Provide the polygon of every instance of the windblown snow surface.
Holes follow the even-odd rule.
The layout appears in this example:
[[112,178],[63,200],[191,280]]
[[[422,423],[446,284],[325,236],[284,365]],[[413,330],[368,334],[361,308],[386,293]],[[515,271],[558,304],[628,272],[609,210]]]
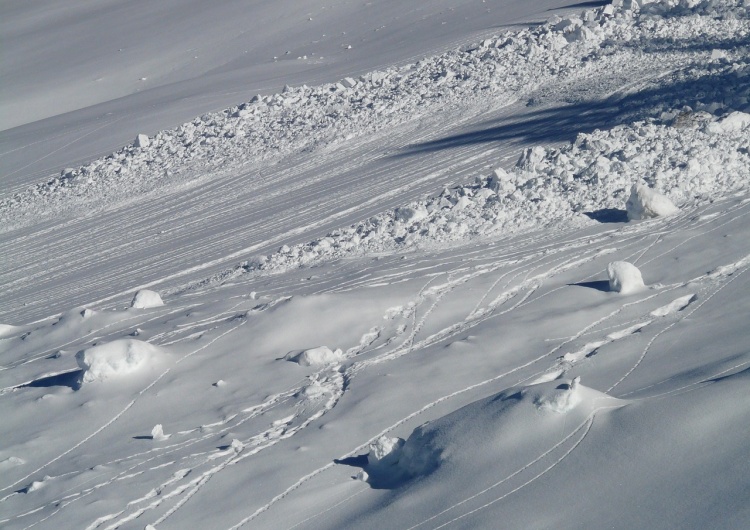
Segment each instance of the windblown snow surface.
[[[163,117],[161,132],[136,131],[130,144],[102,157],[73,150],[54,176],[25,171],[17,147],[10,148],[0,208],[2,251],[0,306],[0,526],[11,529],[360,528],[747,528],[750,512],[750,11],[747,0],[673,0],[578,4],[559,16],[545,11],[560,4],[526,2],[529,17],[553,17],[532,27],[506,27],[520,12],[488,0],[479,15],[474,2],[424,2],[423,13],[388,2],[344,5],[339,21],[394,21],[397,28],[374,44],[388,64],[361,57],[342,62],[344,70],[276,72],[283,91],[269,91],[174,127]],[[55,86],[26,97],[45,104],[26,118],[16,106],[10,123],[26,123],[50,115]],[[17,22],[10,44],[40,21],[21,8],[3,7]],[[258,66],[228,61],[213,83],[236,81]],[[200,11],[206,24],[191,27],[208,37],[234,27]],[[17,98],[35,75],[28,64],[9,85]],[[72,107],[120,96],[105,90],[67,103]],[[402,29],[419,15],[433,21],[427,31]],[[30,124],[18,144],[46,141]],[[56,144],[49,147],[50,161],[66,155]],[[110,1],[97,16],[119,13]],[[342,55],[358,47],[341,39]],[[183,64],[165,52],[162,64]],[[217,36],[216,54],[229,45]],[[77,86],[66,76],[60,88]]]

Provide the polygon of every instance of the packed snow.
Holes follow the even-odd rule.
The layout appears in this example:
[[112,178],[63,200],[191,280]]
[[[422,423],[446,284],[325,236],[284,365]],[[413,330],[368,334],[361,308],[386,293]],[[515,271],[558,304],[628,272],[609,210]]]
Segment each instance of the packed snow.
[[[304,7],[284,0],[253,5],[264,27],[245,31],[248,7],[228,2],[193,6],[178,18],[171,0],[155,16],[155,5],[70,5],[70,15],[29,5],[8,6],[3,21],[18,72],[5,89],[13,139],[0,155],[7,187],[0,197],[3,262],[0,314],[0,526],[11,529],[82,528],[86,530],[200,528],[745,528],[750,517],[750,434],[748,301],[750,297],[750,9],[746,0],[619,0],[606,5],[578,4],[553,14],[553,2],[384,2]],[[134,34],[118,54],[133,54],[192,29],[183,46],[170,43],[131,69],[103,62],[93,37],[118,25]],[[103,157],[89,128],[93,103],[103,110],[136,107],[116,151]],[[81,56],[59,80],[59,110],[43,70],[73,51]],[[33,45],[73,32],[82,36],[34,64]],[[74,76],[101,67],[99,87],[64,99],[87,83]],[[175,127],[180,106],[201,115]],[[40,168],[59,160],[54,176]]]

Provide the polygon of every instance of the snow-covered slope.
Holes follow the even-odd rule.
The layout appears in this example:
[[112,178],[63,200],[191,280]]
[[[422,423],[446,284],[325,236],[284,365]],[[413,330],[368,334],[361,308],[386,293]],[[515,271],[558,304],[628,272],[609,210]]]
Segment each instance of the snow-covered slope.
[[552,9],[563,8],[574,1],[554,0],[484,2],[469,0],[424,0],[410,5],[398,0],[367,2],[344,0],[319,4],[289,0],[216,0],[209,2],[194,0],[143,0],[71,1],[38,0],[4,3],[0,8],[0,32],[3,36],[0,94],[0,163],[6,178],[1,194],[13,192],[62,169],[114,151],[141,133],[152,134],[210,111],[216,111],[245,100],[257,93],[274,93],[287,84],[319,84],[397,64],[492,34],[500,26],[546,19]]
[[[403,62],[395,40],[373,72],[365,61],[348,63],[337,83],[297,85],[202,116],[143,137],[107,157],[91,157],[29,187],[12,185],[0,204],[3,254],[0,301],[0,526],[11,528],[744,528],[750,515],[750,408],[747,396],[749,367],[750,169],[750,15],[746,1],[663,1],[652,3],[618,2],[534,27],[475,40],[477,5],[427,3],[460,29],[433,42],[404,44],[403,50],[449,49]],[[206,3],[189,17],[222,31],[221,42],[240,19],[214,23]],[[337,8],[366,19],[369,7],[345,3]],[[210,83],[244,75],[236,63]],[[99,6],[104,14],[123,7],[114,1]],[[142,42],[158,38],[144,28]],[[240,7],[217,2],[217,11]]]

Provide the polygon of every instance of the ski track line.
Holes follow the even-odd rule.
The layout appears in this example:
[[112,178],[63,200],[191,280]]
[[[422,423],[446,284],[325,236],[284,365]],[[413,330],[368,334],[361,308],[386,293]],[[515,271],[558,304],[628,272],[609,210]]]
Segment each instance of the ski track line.
[[660,258],[673,251],[694,239],[704,236],[738,220],[750,214],[750,211],[742,213],[735,213],[735,210],[740,210],[748,205],[748,203],[743,204],[741,203],[734,208],[730,208],[725,211],[720,213],[717,217],[713,217],[709,219],[702,225],[698,225],[699,227],[707,225],[716,220],[729,215],[734,214],[729,220],[723,222],[712,228],[689,237],[679,243],[671,248],[644,262],[641,266],[646,265],[659,258]]
[[[748,360],[716,373],[706,379],[688,384],[678,388],[657,394],[646,396],[642,398],[635,398],[641,400],[654,399],[669,396],[678,395],[689,392],[694,387],[698,387],[705,384],[710,383],[716,378],[734,370],[750,364],[750,360]],[[629,395],[647,389],[657,385],[651,385],[648,387],[631,392],[625,395]]]
[[[153,456],[145,460],[141,460],[107,480],[85,489],[71,495],[70,494],[56,501],[50,502],[38,508],[41,509],[47,505],[62,505],[57,510],[44,519],[45,520],[57,513],[62,509],[104,487],[130,476],[132,471],[160,457],[168,456],[201,442],[234,428],[269,411],[274,408],[277,404],[285,402],[289,395],[283,400],[269,398],[269,401],[255,407],[251,414],[232,425],[229,424],[238,416],[234,414],[224,422],[225,426],[218,431],[207,433],[203,436],[186,440],[170,446],[160,447],[154,448],[144,452],[107,462],[101,465],[107,466],[132,459],[151,453],[157,452],[162,453]],[[216,454],[214,450],[190,454],[186,457],[180,457],[181,460],[188,458],[192,459],[203,456]],[[191,470],[210,462],[214,458],[210,457],[192,465]],[[136,502],[143,500],[147,500],[151,497],[145,496],[128,503],[129,506]],[[293,391],[288,391],[289,394],[301,390],[301,386]],[[252,438],[261,437],[267,431],[254,436]],[[68,502],[63,502],[71,496],[75,498]],[[158,488],[165,488],[169,484],[164,484]],[[285,397],[282,395],[273,396],[273,398]],[[123,509],[118,515],[125,512]],[[16,516],[17,519],[23,516]],[[141,515],[145,510],[144,508]]]
[[567,450],[561,457],[539,473],[524,483],[514,489],[495,499],[475,509],[465,513],[445,523],[434,528],[433,530],[437,530],[445,527],[457,521],[484,509],[504,499],[535,481],[550,471],[558,465],[564,460],[582,443],[589,433],[594,423],[595,417],[595,413],[607,407],[602,407],[593,413],[583,434],[572,447]]
[[[548,352],[514,368],[486,380],[468,386],[441,397],[425,405],[418,410],[399,420],[365,442],[337,459],[341,460],[350,457],[362,450],[375,440],[439,404],[467,392],[496,381],[533,364],[553,354],[565,345],[602,322],[618,314],[626,307],[638,304],[655,297],[661,293],[657,293],[632,302],[627,303],[596,321],[586,326],[574,336],[575,338],[560,344]],[[236,530],[243,526],[268,509],[312,478],[333,467],[336,464],[332,461],[300,478],[285,490],[275,496],[267,503],[229,529]]]
[[[59,455],[10,485],[0,489],[0,491],[4,491],[15,486],[28,479],[32,476],[70,453],[81,446],[111,425],[124,414],[134,405],[138,398],[154,386],[174,368],[170,367],[163,372],[153,381],[146,387],[139,392],[134,399],[130,401],[127,405],[110,420],[98,429]],[[204,345],[176,361],[175,366],[195,354],[203,350],[218,340],[232,332],[246,323],[247,318],[239,324],[222,333]],[[8,498],[4,497],[0,502]]]
[[518,475],[546,457],[570,439],[585,427],[587,428],[582,438],[575,444],[578,445],[588,432],[593,422],[594,415],[600,410],[607,408],[615,408],[613,407],[604,407],[595,410],[587,416],[585,420],[578,425],[574,430],[553,446],[533,460],[509,475],[480,491],[466,498],[421,522],[408,528],[407,530],[413,530],[476,498],[490,491]]
[[4,175],[4,177],[8,178],[41,161],[65,149],[71,145],[83,139],[108,126],[113,125],[126,117],[127,116],[122,116],[93,129],[87,133],[75,138],[71,141],[45,155],[38,158],[26,165],[16,169],[16,170],[8,174]]
[[627,378],[631,373],[637,369],[644,359],[649,351],[653,343],[662,335],[674,327],[678,323],[690,317],[699,309],[727,286],[731,284],[735,279],[748,270],[748,267],[738,272],[733,273],[731,278],[698,304],[688,313],[681,318],[676,320],[660,331],[653,337],[649,341],[642,352],[639,358],[630,370],[623,375],[618,381],[608,388],[606,392],[609,393]]
[[[109,328],[148,316],[142,314],[116,321],[94,330],[82,336],[78,337],[60,345],[46,349],[41,354],[37,354],[29,358],[25,359],[0,367],[0,371],[4,371],[47,358],[48,356],[56,351],[71,345],[95,334],[100,333]],[[175,314],[185,310],[189,310],[199,305],[187,305],[176,308],[170,308],[153,317],[141,322],[140,325],[150,322],[171,314]],[[94,341],[102,337],[94,337]],[[4,391],[0,390],[0,396]],[[129,327],[126,324],[125,328]]]
[[254,455],[261,451],[295,435],[298,432],[302,430],[334,408],[343,394],[344,390],[344,377],[340,373],[340,379],[341,387],[338,392],[332,395],[322,409],[319,410],[309,417],[297,427],[289,430],[283,429],[281,434],[278,437],[268,440],[268,444],[257,447],[243,456],[242,451],[237,453],[221,464],[203,474],[195,485],[193,489],[168,511],[152,524],[156,526],[161,523],[176,512],[180,508],[214,475],[230,465],[234,465],[244,459]]
[[287,530],[292,530],[304,524],[333,510],[339,506],[349,501],[355,497],[369,490],[372,489],[368,486],[361,489],[355,493],[327,508],[297,523],[292,526],[287,528]]

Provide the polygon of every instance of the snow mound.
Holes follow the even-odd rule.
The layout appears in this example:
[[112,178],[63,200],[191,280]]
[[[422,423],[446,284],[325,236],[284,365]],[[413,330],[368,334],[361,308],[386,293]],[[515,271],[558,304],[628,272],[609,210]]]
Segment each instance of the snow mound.
[[158,424],[154,426],[151,432],[151,436],[152,440],[157,441],[164,441],[168,439],[171,435],[167,435],[163,432],[163,428],[162,424]]
[[511,388],[491,397],[468,405],[444,417],[417,428],[398,451],[398,462],[392,468],[392,476],[400,474],[401,479],[430,475],[442,469],[447,473],[466,472],[468,476],[486,473],[502,461],[517,461],[547,445],[552,445],[559,440],[561,427],[574,428],[577,423],[584,421],[600,409],[620,407],[624,402],[580,384],[580,378],[567,382],[555,381],[529,386]]
[[575,377],[569,385],[556,388],[553,393],[539,396],[535,403],[540,410],[562,414],[570,411],[579,403],[581,398],[579,394],[580,382],[580,377]]
[[631,193],[626,203],[627,216],[629,220],[640,220],[672,215],[680,211],[669,198],[641,184],[634,184],[631,189]]
[[750,114],[743,112],[735,111],[717,122],[713,122],[708,125],[709,132],[720,133],[728,133],[741,131],[750,126]]
[[611,291],[618,292],[624,294],[629,294],[644,289],[645,285],[640,270],[634,265],[628,262],[622,261],[610,262],[607,268],[607,272],[609,280],[609,287]]
[[12,335],[18,332],[21,328],[17,326],[10,325],[4,324],[0,324],[0,337],[4,337]]
[[82,382],[87,383],[123,377],[138,371],[151,361],[163,355],[163,349],[149,343],[133,339],[121,339],[82,350],[76,354],[76,360],[79,366],[83,371]]
[[150,290],[143,289],[138,291],[135,295],[131,303],[131,307],[139,309],[145,309],[163,306],[164,303],[158,293]]
[[293,352],[286,355],[284,359],[297,363],[302,366],[321,366],[338,362],[343,359],[343,353],[341,349],[332,350],[326,346],[322,346],[305,350],[298,352]]

